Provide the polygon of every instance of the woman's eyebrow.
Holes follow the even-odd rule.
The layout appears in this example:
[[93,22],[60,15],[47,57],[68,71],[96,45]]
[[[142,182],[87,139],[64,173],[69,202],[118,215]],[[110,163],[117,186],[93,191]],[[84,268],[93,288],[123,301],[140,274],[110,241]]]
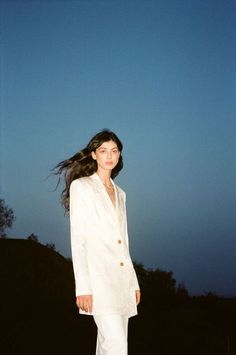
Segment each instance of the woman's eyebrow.
[[118,147],[116,146],[112,148],[101,147],[101,145],[98,149],[98,150],[102,149],[107,150],[111,150],[118,149]]

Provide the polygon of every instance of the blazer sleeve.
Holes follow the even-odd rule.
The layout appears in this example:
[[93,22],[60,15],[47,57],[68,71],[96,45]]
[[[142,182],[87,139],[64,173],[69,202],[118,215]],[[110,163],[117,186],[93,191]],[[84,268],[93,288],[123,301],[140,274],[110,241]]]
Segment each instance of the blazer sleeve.
[[[125,225],[125,240],[128,248],[129,250],[129,242],[128,231],[127,220],[126,203],[126,195],[124,191],[124,203]],[[136,273],[135,269],[133,267],[133,274],[134,280],[135,290],[140,290],[140,288]]]
[[70,223],[71,245],[73,267],[74,271],[75,283],[75,290],[76,296],[83,295],[87,295],[92,294],[90,279],[88,268],[87,258],[86,243],[86,228],[87,220],[88,216],[86,216],[86,204],[85,202],[86,198],[84,189],[82,183],[77,179],[72,182],[70,188],[70,205],[69,209],[70,213]]

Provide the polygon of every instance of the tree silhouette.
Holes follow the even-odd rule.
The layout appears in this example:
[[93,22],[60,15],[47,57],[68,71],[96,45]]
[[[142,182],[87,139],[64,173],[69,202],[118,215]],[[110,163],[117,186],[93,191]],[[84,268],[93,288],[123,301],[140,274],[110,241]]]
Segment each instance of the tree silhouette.
[[178,286],[176,291],[176,295],[182,298],[184,298],[188,297],[188,292],[184,282],[182,281]]
[[27,238],[27,240],[30,240],[38,243],[38,237],[33,233],[31,233]]
[[45,246],[50,249],[54,251],[56,251],[56,247],[55,244],[50,242],[51,243],[46,243]]
[[6,236],[5,231],[7,228],[11,228],[12,225],[14,220],[15,219],[13,210],[6,205],[4,199],[0,199],[0,236],[1,238],[5,238]]

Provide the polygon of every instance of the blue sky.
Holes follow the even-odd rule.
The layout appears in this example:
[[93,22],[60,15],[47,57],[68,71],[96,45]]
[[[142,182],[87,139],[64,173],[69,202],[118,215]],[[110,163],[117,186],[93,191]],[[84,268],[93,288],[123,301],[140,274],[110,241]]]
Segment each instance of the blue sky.
[[157,267],[173,273],[178,282],[184,281],[190,293],[197,294],[212,291],[225,295],[236,295],[236,224],[235,101],[236,86],[235,63],[236,5],[234,1],[187,0],[173,1],[51,1],[43,1],[1,1],[1,178],[0,193],[8,205],[14,209],[16,220],[9,236],[24,238],[34,232],[42,243],[53,242],[63,255],[70,256],[69,224],[59,203],[60,188],[53,192],[57,179],[53,177],[47,178],[51,168],[86,145],[91,136],[103,128],[110,128],[116,132],[124,144],[124,168],[116,182],[127,192],[127,202],[131,256],[146,267]]

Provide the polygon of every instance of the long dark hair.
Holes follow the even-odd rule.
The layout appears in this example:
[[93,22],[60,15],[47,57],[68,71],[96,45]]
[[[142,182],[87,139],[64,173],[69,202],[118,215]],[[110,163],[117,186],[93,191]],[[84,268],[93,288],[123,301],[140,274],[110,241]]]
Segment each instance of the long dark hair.
[[[53,170],[55,175],[63,175],[65,182],[65,187],[61,195],[61,201],[66,211],[69,211],[69,192],[70,186],[73,180],[83,177],[91,175],[97,171],[97,162],[92,157],[91,153],[101,146],[105,142],[113,140],[117,145],[118,149],[121,154],[122,151],[123,147],[122,143],[119,139],[115,133],[107,129],[105,129],[93,136],[85,148],[75,154],[71,157],[57,164]],[[111,174],[113,180],[119,173],[119,172],[123,167],[123,160],[122,155],[120,154],[118,163],[117,164],[112,171]],[[59,178],[58,185],[60,181],[60,176]]]

